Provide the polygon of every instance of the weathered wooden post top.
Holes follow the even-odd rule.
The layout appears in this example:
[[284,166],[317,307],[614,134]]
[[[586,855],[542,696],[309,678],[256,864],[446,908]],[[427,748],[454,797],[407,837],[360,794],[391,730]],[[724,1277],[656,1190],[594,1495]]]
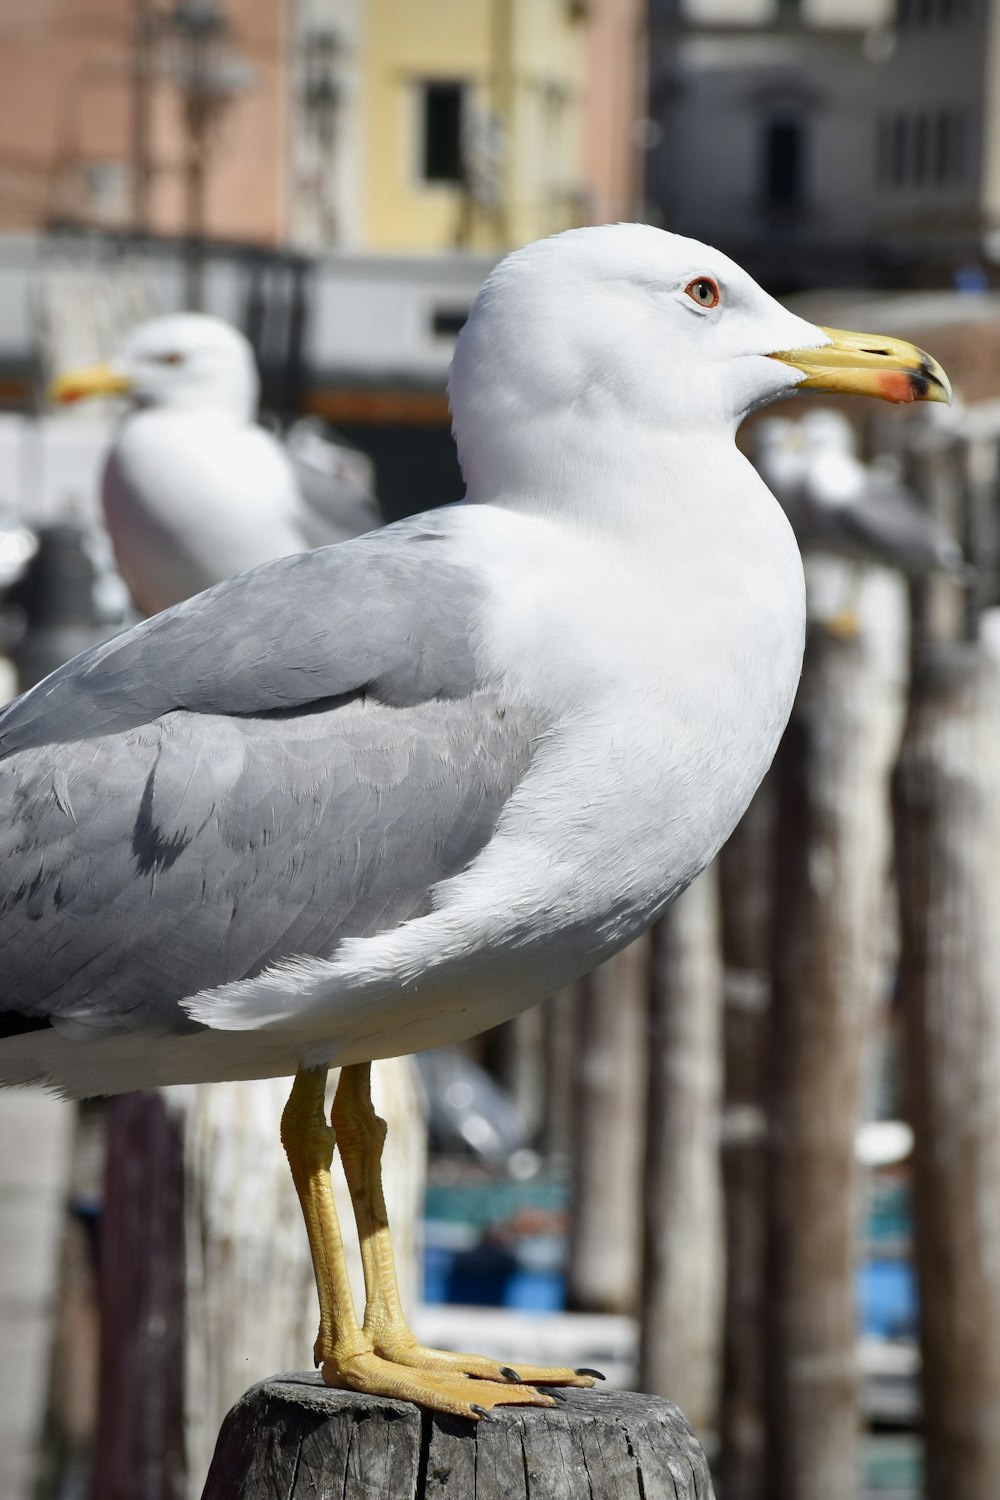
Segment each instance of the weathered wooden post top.
[[714,1500],[706,1456],[678,1408],[660,1398],[619,1391],[569,1389],[555,1394],[556,1406],[496,1408],[479,1423],[424,1411],[413,1404],[324,1387],[319,1374],[295,1373],[276,1376],[250,1389],[231,1411],[222,1428],[202,1500],[341,1500],[547,1500]]

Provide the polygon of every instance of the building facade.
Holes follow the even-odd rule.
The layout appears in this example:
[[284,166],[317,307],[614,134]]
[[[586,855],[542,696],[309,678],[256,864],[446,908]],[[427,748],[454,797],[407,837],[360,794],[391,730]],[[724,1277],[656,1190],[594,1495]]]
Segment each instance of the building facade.
[[0,12],[0,231],[44,229],[58,223],[289,246],[314,254],[336,248],[396,253],[502,249],[595,218],[628,216],[636,209],[634,118],[641,112],[644,0],[87,0],[6,0]]
[[715,242],[780,291],[810,284],[974,284],[991,277],[1000,258],[1000,0],[694,0],[650,0],[651,34],[650,113],[659,132],[649,158],[648,194],[655,214],[666,226]]

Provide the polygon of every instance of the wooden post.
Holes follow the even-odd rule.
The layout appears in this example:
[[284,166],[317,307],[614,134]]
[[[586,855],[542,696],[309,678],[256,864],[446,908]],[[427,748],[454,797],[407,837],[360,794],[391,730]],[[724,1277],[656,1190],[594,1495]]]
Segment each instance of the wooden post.
[[1000,1493],[1000,628],[996,611],[984,618],[981,641],[954,639],[970,622],[962,618],[953,596],[916,598],[914,672],[910,714],[895,787],[896,842],[901,924],[901,975],[911,1113],[915,1136],[915,1239],[920,1305],[922,1376],[928,1500],[980,1500]]
[[566,1500],[713,1500],[712,1484],[705,1456],[680,1411],[668,1402],[631,1393],[567,1390],[558,1394],[555,1408],[498,1408],[478,1424],[425,1413],[410,1404],[324,1388],[316,1375],[278,1376],[248,1391],[224,1422],[202,1500],[310,1500],[319,1496],[377,1497],[386,1500]]
[[575,1135],[574,1124],[577,1070],[576,1065],[576,1047],[582,986],[579,982],[560,991],[540,1007],[543,1015],[545,1084],[544,1089],[544,1105],[540,1139],[541,1152],[550,1163],[558,1166],[571,1165],[575,1155]]
[[696,1431],[703,1435],[716,1431],[722,1284],[722,1213],[719,1147],[721,1060],[722,971],[719,938],[718,872],[714,866],[704,872],[667,912],[654,929],[650,992],[644,1192],[644,1247],[640,1329],[640,1385],[682,1403]]
[[[902,719],[903,602],[894,579],[871,573],[864,582],[861,635],[843,641],[815,623],[809,630],[802,684],[776,764],[779,789],[770,1057],[773,1070],[769,1138],[769,1245],[768,1494],[775,1500],[848,1500],[857,1493],[859,1474],[855,1296],[857,1201],[854,1140],[860,1114],[863,1057],[881,986],[890,836],[888,786]],[[882,601],[869,623],[868,602]]]
[[644,1072],[648,941],[643,937],[580,982],[577,1013],[578,1037],[574,1185],[568,1278],[569,1302],[575,1310],[634,1313],[638,1292],[641,1230],[641,1148],[644,1106]]
[[75,1106],[35,1088],[0,1092],[0,1494],[7,1500],[24,1500],[37,1489],[45,1412],[47,1367],[57,1324],[57,1282],[76,1115]]
[[775,786],[769,775],[719,858],[724,976],[722,1164],[725,1217],[725,1277],[722,1386],[720,1405],[720,1485],[727,1500],[767,1500],[765,1413],[766,1324],[765,1313],[766,1176],[766,1048],[771,994],[770,933],[772,919]]
[[[103,1500],[172,1500],[199,1493],[223,1416],[252,1372],[283,1358],[290,1366],[311,1349],[319,1318],[304,1226],[279,1138],[279,1116],[290,1085],[286,1079],[200,1086],[120,1097],[111,1104],[105,1218],[103,1229],[101,1397],[94,1491]],[[382,1170],[405,1306],[413,1308],[416,1261],[415,1230],[424,1175],[425,1131],[410,1058],[377,1063],[372,1071],[375,1103],[390,1125]],[[337,1160],[333,1179],[357,1296],[363,1281],[351,1208]]]
[[179,1131],[160,1093],[146,1092],[120,1096],[110,1105],[105,1199],[102,1223],[100,1295],[101,1335],[98,1424],[95,1448],[93,1493],[107,1500],[176,1500],[183,1495],[187,1472],[183,1414],[184,1285],[183,1256],[183,1171]]

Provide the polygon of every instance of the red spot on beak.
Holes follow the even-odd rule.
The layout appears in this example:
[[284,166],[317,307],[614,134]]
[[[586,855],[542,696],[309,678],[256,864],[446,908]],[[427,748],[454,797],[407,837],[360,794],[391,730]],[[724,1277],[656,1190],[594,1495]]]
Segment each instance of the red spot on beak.
[[879,395],[884,399],[900,404],[912,402],[917,399],[920,393],[919,381],[908,372],[888,370],[877,374],[875,381]]

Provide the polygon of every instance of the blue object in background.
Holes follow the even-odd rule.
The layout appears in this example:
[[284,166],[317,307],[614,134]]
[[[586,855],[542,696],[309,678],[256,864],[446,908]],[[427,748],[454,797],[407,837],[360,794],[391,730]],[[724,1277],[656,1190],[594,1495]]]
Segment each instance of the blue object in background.
[[428,1244],[425,1248],[423,1262],[424,1279],[423,1296],[425,1302],[501,1307],[513,1310],[536,1312],[559,1312],[565,1309],[565,1279],[560,1263],[555,1263],[547,1245],[525,1242],[516,1254],[506,1247],[487,1243],[464,1249],[442,1244]]
[[897,1257],[870,1257],[859,1269],[857,1283],[860,1328],[862,1334],[889,1339],[917,1339],[918,1306],[914,1270],[910,1260]]

